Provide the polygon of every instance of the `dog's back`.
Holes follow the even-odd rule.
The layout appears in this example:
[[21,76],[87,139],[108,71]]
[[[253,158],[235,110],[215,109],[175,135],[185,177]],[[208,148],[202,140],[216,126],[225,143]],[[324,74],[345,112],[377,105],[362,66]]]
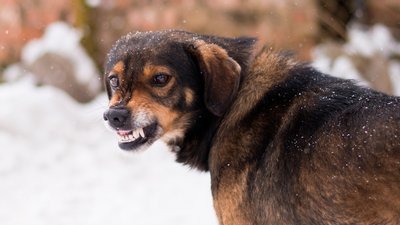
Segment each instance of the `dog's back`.
[[222,224],[400,224],[400,98],[393,97],[354,85],[351,81],[339,79],[324,75],[307,66],[294,64],[289,60],[270,53],[262,53],[255,61],[239,92],[237,99],[221,127],[211,152],[213,187],[216,209],[219,213]]

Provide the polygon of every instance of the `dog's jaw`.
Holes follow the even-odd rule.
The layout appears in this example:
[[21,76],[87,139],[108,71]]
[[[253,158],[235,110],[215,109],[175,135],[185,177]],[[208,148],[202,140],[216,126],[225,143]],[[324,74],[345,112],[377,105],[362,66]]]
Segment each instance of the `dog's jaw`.
[[[168,132],[155,139],[151,142],[148,142],[140,146],[136,149],[134,150],[142,151],[147,150],[145,151],[158,150],[165,150],[176,153],[179,152],[180,148],[179,144],[183,139],[184,138],[183,131],[179,130],[173,130],[175,131]],[[162,133],[162,129],[160,127],[159,133]]]
[[171,139],[172,136],[168,133],[157,139],[152,142],[148,142],[134,149],[136,151],[168,151],[176,153],[179,152],[180,148],[179,146],[168,140],[176,139],[176,137],[172,138]]
[[118,142],[119,147],[124,150],[135,150],[141,147],[142,145],[151,144],[156,140],[159,138],[160,129],[157,123],[152,123],[149,125],[144,127],[140,127],[133,130],[124,131],[122,130],[117,130],[117,134]]
[[[143,128],[139,128],[134,131],[127,131],[117,130],[111,127],[109,123],[106,120],[104,123],[106,128],[110,131],[116,134],[118,140],[118,144],[121,149],[129,151],[143,151],[147,150],[158,149],[167,150],[173,152],[177,152],[180,150],[180,146],[178,145],[184,137],[184,131],[180,129],[164,133],[164,130],[159,126],[154,127],[152,137],[147,137],[147,139]],[[136,144],[129,144],[132,142],[139,141],[143,140],[142,143]]]

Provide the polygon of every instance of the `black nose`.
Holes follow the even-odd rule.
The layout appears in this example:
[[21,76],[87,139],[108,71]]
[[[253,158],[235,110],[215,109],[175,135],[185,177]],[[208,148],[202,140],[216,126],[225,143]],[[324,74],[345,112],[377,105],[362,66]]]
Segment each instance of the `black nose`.
[[109,121],[110,125],[114,127],[115,128],[119,128],[123,127],[130,116],[130,111],[125,108],[111,108],[104,112],[103,117],[105,121]]

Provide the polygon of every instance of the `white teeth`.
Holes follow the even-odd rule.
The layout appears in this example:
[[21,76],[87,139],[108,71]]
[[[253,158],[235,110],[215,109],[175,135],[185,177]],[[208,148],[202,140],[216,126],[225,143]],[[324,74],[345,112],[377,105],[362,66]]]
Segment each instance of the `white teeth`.
[[138,130],[134,130],[136,131],[133,131],[133,136],[135,139],[139,137],[139,133]]
[[142,128],[138,128],[140,129],[137,129],[133,131],[132,130],[132,134],[126,135],[117,135],[118,137],[118,141],[123,143],[126,142],[130,142],[134,141],[140,137],[144,138],[145,136],[144,132]]
[[139,131],[139,133],[141,137],[145,137],[145,136],[144,132],[142,128],[138,129]]

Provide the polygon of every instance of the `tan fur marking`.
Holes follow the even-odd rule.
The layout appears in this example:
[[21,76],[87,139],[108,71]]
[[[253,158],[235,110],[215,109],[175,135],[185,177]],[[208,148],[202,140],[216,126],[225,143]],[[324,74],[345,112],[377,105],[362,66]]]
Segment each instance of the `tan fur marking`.
[[[120,61],[116,63],[109,74],[108,73],[108,77],[112,76],[113,75],[117,75],[119,78],[120,82],[122,82],[124,81],[123,76],[124,68],[125,66],[123,62],[121,61]],[[119,91],[117,90],[112,96],[109,102],[109,107],[110,107],[117,104],[121,101],[122,98]]]
[[136,90],[132,92],[132,97],[127,105],[132,111],[134,115],[136,111],[144,111],[157,118],[159,125],[163,128],[164,132],[167,132],[173,130],[175,121],[181,116],[180,113],[176,112],[165,106],[155,103],[150,96],[141,90]]
[[113,106],[119,103],[121,98],[119,94],[115,93],[116,94],[113,94],[109,102],[109,107]]
[[232,225],[236,224],[245,225],[251,225],[245,219],[245,218],[240,207],[241,202],[243,201],[246,184],[246,176],[248,172],[248,167],[244,168],[242,172],[238,175],[235,168],[228,168],[232,165],[227,164],[223,175],[220,182],[218,191],[214,195],[214,207],[217,213],[219,221],[226,225]]
[[125,66],[123,62],[121,61],[120,61],[116,63],[113,68],[111,73],[118,74],[118,75],[122,75],[124,71]]
[[187,87],[184,91],[185,97],[185,101],[188,106],[192,105],[192,104],[194,100],[194,94],[192,90],[188,88]]
[[164,132],[167,132],[172,130],[174,126],[174,123],[179,116],[180,115],[176,112],[164,106],[160,105],[156,104],[158,105],[152,105],[152,110],[158,119],[159,123],[164,130]]
[[147,63],[144,67],[143,71],[143,75],[148,78],[150,78],[154,75],[158,73],[162,73],[171,74],[171,72],[169,68],[164,66],[161,66],[153,65],[149,63]]
[[159,96],[163,96],[167,95],[168,91],[174,84],[174,77],[172,72],[168,67],[162,66],[158,66],[147,63],[144,67],[143,72],[143,77],[141,78],[141,82],[145,84],[150,83],[153,76],[160,73],[164,73],[171,76],[170,80],[167,85],[161,88],[153,88],[152,91]]

